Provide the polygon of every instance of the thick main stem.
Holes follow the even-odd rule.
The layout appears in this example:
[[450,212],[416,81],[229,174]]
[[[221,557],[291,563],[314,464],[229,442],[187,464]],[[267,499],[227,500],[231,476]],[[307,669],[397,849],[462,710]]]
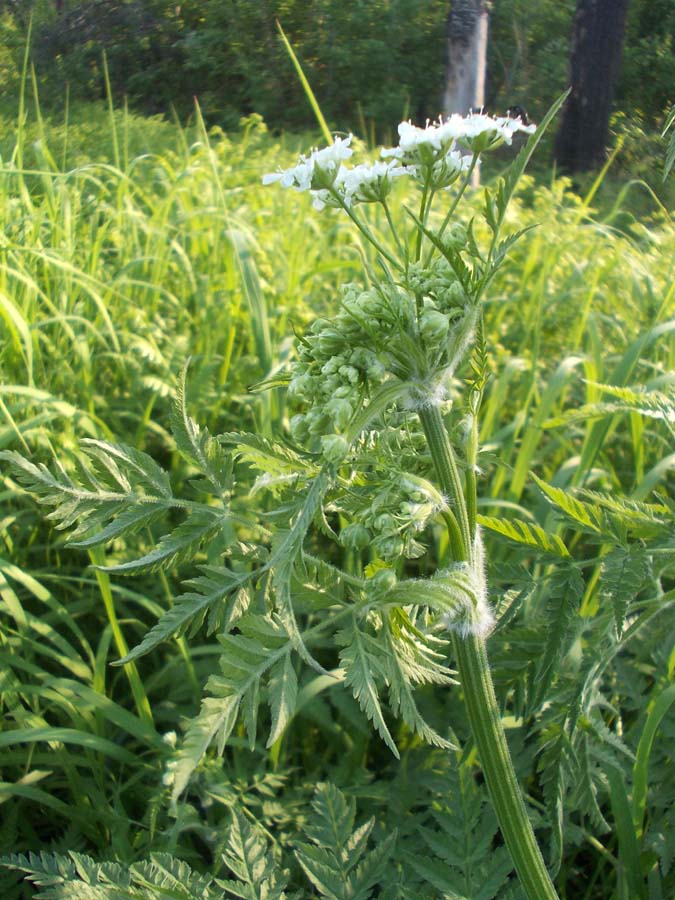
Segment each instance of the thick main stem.
[[[484,638],[473,633],[464,638],[455,632],[453,639],[456,662],[465,698],[469,720],[492,803],[495,810],[501,831],[523,888],[529,900],[559,900],[536,841],[511,760],[492,681]],[[471,562],[470,528],[464,492],[454,455],[439,409],[432,406],[420,410],[420,417],[442,490],[451,498],[462,535],[464,561]]]
[[463,637],[455,635],[453,641],[457,666],[464,694],[471,730],[479,752],[479,756],[492,803],[496,813],[500,828],[522,886],[530,900],[558,900],[558,896],[548,873],[533,831],[516,777],[501,720],[501,715],[495,696],[484,639],[476,634]]

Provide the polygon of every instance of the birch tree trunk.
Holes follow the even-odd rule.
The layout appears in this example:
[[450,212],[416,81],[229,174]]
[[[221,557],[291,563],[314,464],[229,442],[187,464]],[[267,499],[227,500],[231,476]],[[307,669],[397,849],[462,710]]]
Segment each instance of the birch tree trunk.
[[562,170],[569,172],[583,171],[600,165],[604,162],[609,130],[609,119],[620,65],[629,0],[578,0],[574,24],[570,71],[572,91],[567,103],[555,146],[555,158]]
[[472,110],[479,110],[483,107],[485,98],[485,78],[488,29],[488,5],[486,0],[453,0],[447,22],[447,59],[446,82],[443,107],[445,115],[456,113],[465,115]]

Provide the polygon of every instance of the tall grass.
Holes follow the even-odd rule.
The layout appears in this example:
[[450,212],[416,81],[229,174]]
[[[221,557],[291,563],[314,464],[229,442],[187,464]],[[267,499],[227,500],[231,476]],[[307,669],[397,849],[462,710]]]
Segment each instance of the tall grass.
[[[69,465],[79,437],[109,437],[153,454],[181,483],[192,474],[178,459],[166,425],[179,374],[190,356],[190,411],[213,432],[248,429],[269,437],[283,429],[286,415],[284,391],[252,392],[250,386],[278,375],[293,352],[290,335],[315,313],[336,308],[335,284],[349,280],[361,251],[338,216],[309,217],[306,198],[287,191],[262,191],[259,177],[293,156],[297,139],[273,139],[254,116],[234,136],[206,130],[197,113],[190,128],[96,109],[89,122],[72,113],[67,126],[45,122],[38,113],[3,142],[0,170],[0,449],[19,449],[39,462],[52,455]],[[302,747],[272,748],[270,772],[259,775],[265,752],[231,755],[226,779],[214,760],[202,774],[206,800],[200,814],[187,804],[170,820],[161,787],[162,767],[170,745],[160,737],[195,712],[201,685],[212,669],[213,644],[181,640],[143,659],[138,669],[108,667],[172,603],[172,584],[165,577],[118,583],[87,574],[88,556],[65,550],[14,481],[4,477],[0,529],[0,697],[7,717],[0,733],[2,850],[79,849],[129,862],[152,848],[175,851],[199,864],[217,844],[220,813],[238,804],[285,838],[289,813],[263,806],[285,783],[292,783],[286,810],[306,791],[293,765],[325,778],[323,763],[361,783],[357,792],[376,803],[378,786],[370,794],[357,773],[364,758],[376,769],[378,756],[355,708],[343,699],[324,703],[325,677],[304,684],[307,737]],[[486,502],[479,512],[560,528],[529,477],[532,471],[551,484],[616,491],[639,500],[672,491],[675,456],[660,421],[622,413],[565,420],[566,410],[601,401],[603,385],[675,392],[675,223],[659,209],[648,227],[615,210],[601,218],[563,179],[549,185],[529,180],[510,214],[514,227],[538,226],[523,238],[493,284],[486,322],[495,352],[481,429]],[[673,642],[660,645],[648,695],[652,704],[675,669]],[[325,738],[345,751],[339,764],[325,748]],[[496,542],[490,556],[505,559],[510,551]],[[594,610],[592,589],[584,602],[588,617]],[[509,667],[507,647],[498,664]],[[387,227],[373,215],[372,229]],[[602,881],[602,855],[594,879]],[[505,675],[504,690],[517,690]]]

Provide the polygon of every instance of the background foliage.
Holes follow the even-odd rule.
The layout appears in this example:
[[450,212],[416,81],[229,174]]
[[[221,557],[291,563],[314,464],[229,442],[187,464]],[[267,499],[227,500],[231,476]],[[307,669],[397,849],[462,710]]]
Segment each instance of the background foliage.
[[[106,50],[114,94],[146,113],[177,111],[183,118],[191,113],[194,96],[198,97],[207,121],[230,129],[243,114],[260,113],[271,127],[302,128],[314,125],[303,94],[274,27],[278,17],[297,51],[325,115],[334,126],[366,135],[373,126],[381,139],[396,121],[409,115],[419,121],[437,116],[443,90],[446,18],[449,4],[440,0],[385,0],[344,4],[338,0],[267,0],[263,3],[252,0],[187,0],[179,5],[167,0],[70,0],[58,14],[52,0],[18,0],[5,6],[0,64],[16,73],[29,12],[34,11],[33,49],[44,100],[62,104],[66,82],[73,97],[88,99],[102,97],[101,54]],[[538,119],[566,85],[574,0],[500,0],[492,5],[488,57],[488,108],[500,112],[517,103]],[[674,72],[675,13],[669,0],[633,0],[630,9],[625,52],[616,106],[620,113],[647,126],[661,120],[671,97]],[[5,79],[5,91],[12,90],[12,80]]]

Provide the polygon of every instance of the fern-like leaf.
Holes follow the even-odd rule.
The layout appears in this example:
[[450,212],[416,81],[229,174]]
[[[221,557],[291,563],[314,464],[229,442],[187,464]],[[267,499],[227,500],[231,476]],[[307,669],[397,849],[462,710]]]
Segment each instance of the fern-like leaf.
[[481,526],[501,535],[518,544],[528,546],[541,552],[564,558],[569,557],[569,552],[561,539],[556,534],[549,534],[539,525],[512,518],[508,520],[479,514],[476,519]]
[[224,500],[229,494],[232,484],[231,459],[223,450],[218,441],[211,436],[206,428],[201,427],[189,416],[186,406],[186,386],[187,366],[186,364],[179,380],[171,419],[172,431],[177,448],[184,458],[195,466],[217,496]]
[[382,649],[376,638],[361,630],[354,618],[351,628],[347,628],[336,635],[336,641],[344,646],[340,653],[340,661],[345,670],[345,682],[350,687],[355,698],[368,719],[372,722],[378,733],[394,755],[398,759],[399,753],[384,719],[377,682],[386,679],[387,667],[382,658]]
[[602,559],[600,590],[602,599],[611,603],[616,636],[620,638],[628,609],[648,580],[650,571],[647,551],[632,546],[628,549],[616,546]]
[[578,610],[584,590],[584,580],[576,568],[572,564],[558,568],[545,587],[547,596],[545,628],[547,636],[533,682],[532,704],[535,709],[542,701],[550,687],[560,666],[561,660],[569,648],[579,626]]
[[97,567],[109,572],[129,575],[169,569],[193,558],[197,550],[206,542],[213,538],[222,528],[226,517],[221,510],[214,507],[213,511],[205,509],[196,511],[170,533],[163,536],[151,551],[136,559],[121,563]]
[[562,489],[553,486],[545,482],[533,473],[533,479],[549,502],[560,510],[579,528],[597,534],[604,533],[602,517],[598,509],[591,505],[578,500]]
[[420,832],[432,855],[428,857],[422,853],[406,854],[405,861],[421,877],[437,891],[435,895],[459,900],[492,900],[506,884],[512,865],[508,854],[503,847],[495,848],[494,843],[497,831],[497,824],[484,790],[477,787],[470,772],[465,769],[458,771],[450,769],[448,773],[448,796],[451,800],[446,807],[433,810],[433,827],[421,827]]
[[354,830],[355,805],[353,800],[348,801],[339,789],[329,784],[318,784],[312,805],[313,813],[305,831],[312,843],[300,843],[295,851],[298,861],[311,883],[321,896],[334,900],[342,900],[346,897],[356,900],[368,900],[372,895],[372,890],[382,876],[388,859],[392,852],[396,834],[390,834],[373,850],[367,853],[367,844],[374,826],[372,819]]
[[98,863],[83,854],[70,852],[68,856],[46,853],[23,855],[17,854],[0,859],[0,865],[25,873],[28,880],[41,889],[35,900],[223,900],[222,891],[215,887],[213,879],[193,872],[187,864],[167,854],[155,854],[148,860],[125,867],[111,862]]
[[186,586],[192,588],[177,597],[172,607],[165,613],[131,652],[114,664],[121,665],[146,654],[162,642],[183,634],[189,629],[193,632],[200,627],[208,613],[210,634],[217,628],[227,632],[246,611],[251,596],[242,588],[251,576],[247,573],[241,575],[223,567],[202,566],[202,575],[187,582]]
[[229,895],[249,900],[282,900],[286,896],[284,890],[288,880],[286,873],[281,872],[270,852],[269,843],[259,831],[251,826],[242,813],[234,811],[228,835],[227,845],[222,859],[235,876],[238,881],[217,879],[215,883],[228,890]]
[[[189,724],[185,738],[172,768],[173,786],[172,797],[174,802],[186,787],[192,773],[213,741],[217,740],[218,752],[222,753],[240,713],[246,726],[250,745],[254,747],[257,730],[257,717],[262,681],[276,665],[282,664],[293,648],[290,636],[280,622],[270,617],[247,615],[238,620],[239,634],[221,634],[218,638],[222,648],[220,659],[221,674],[210,676],[206,688],[210,695],[204,699],[199,713]],[[268,694],[275,729],[279,731],[280,723],[287,723],[294,710],[296,694],[291,688],[289,677],[283,692],[274,687]]]

